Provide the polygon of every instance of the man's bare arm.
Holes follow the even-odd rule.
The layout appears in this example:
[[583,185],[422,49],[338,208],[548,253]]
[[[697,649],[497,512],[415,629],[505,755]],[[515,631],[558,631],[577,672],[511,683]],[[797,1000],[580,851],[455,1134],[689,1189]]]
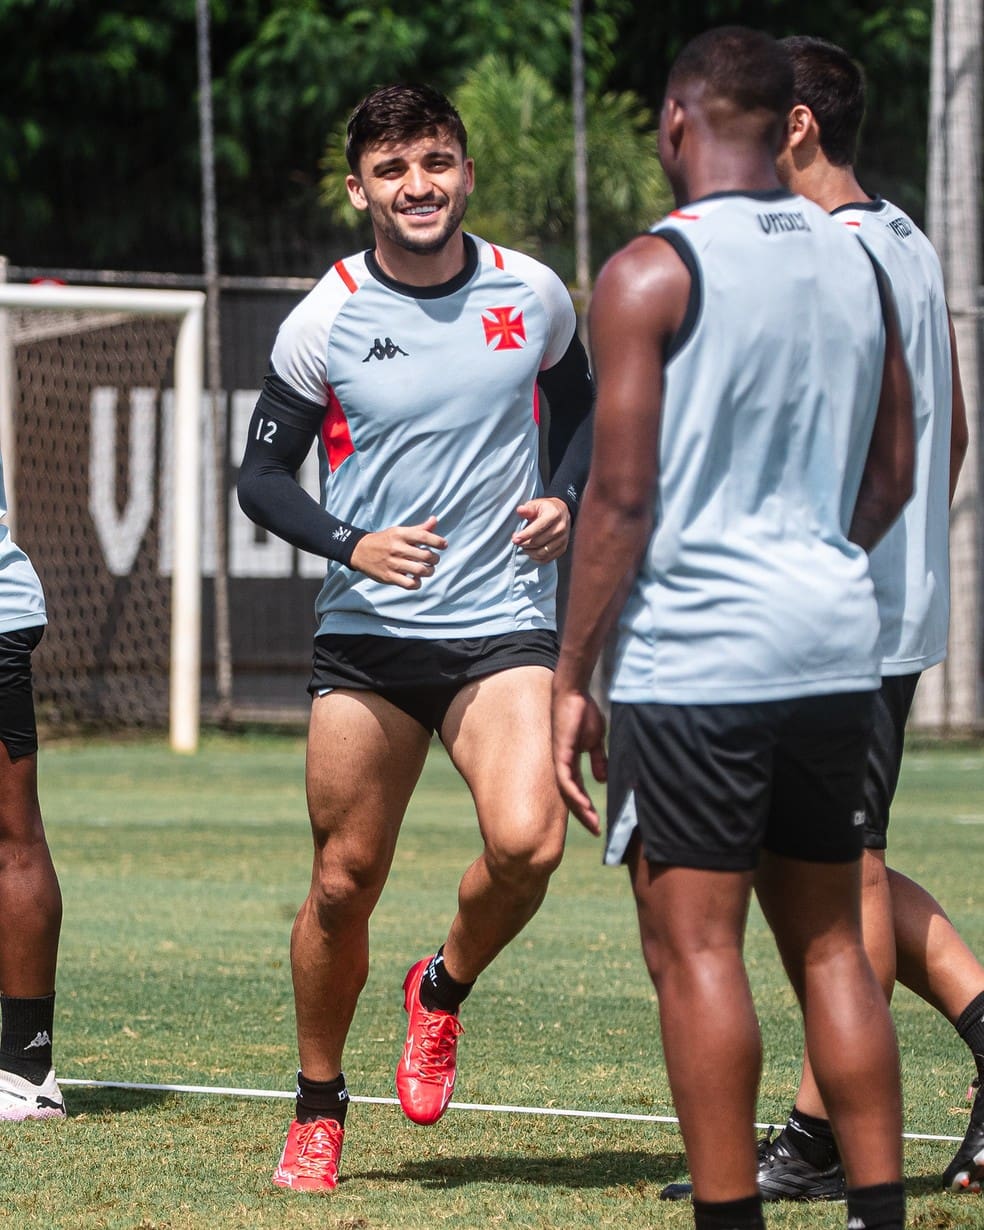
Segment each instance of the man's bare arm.
[[571,593],[565,623],[562,654],[565,677],[572,686],[586,686],[616,610],[601,618],[627,579],[631,580],[648,537],[656,478],[665,345],[682,319],[689,293],[690,276],[677,254],[664,242],[648,236],[639,238],[610,260],[600,275],[593,296],[589,323],[596,389],[593,461],[574,549]]
[[690,273],[668,243],[649,236],[637,239],[605,265],[593,295],[590,326],[597,389],[592,469],[582,507],[574,549],[570,593],[559,662],[554,680],[554,739],[555,765],[561,790],[578,819],[592,832],[599,832],[599,818],[583,786],[580,769],[581,751],[589,751],[596,778],[605,777],[604,726],[587,693],[591,674],[605,639],[623,603],[649,538],[658,468],[659,431],[666,347],[684,318],[690,294]]
[[912,494],[915,456],[915,432],[911,384],[901,339],[894,302],[886,280],[882,274],[879,278],[886,335],[882,385],[872,436],[848,535],[850,540],[870,552],[894,522]]
[[949,483],[949,498],[952,505],[958,479],[969,445],[969,433],[965,402],[962,388],[955,334],[952,319],[948,315],[952,371],[951,441],[950,452]]

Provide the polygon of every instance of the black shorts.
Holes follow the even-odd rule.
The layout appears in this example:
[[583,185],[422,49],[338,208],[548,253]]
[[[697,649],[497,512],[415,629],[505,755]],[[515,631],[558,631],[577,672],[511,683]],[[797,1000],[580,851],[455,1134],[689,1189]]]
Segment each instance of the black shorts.
[[439,729],[456,694],[473,680],[516,667],[535,665],[554,670],[558,654],[558,635],[550,630],[532,630],[489,637],[446,640],[365,635],[321,635],[315,638],[312,676],[307,689],[314,696],[336,688],[370,691],[382,697],[418,721],[431,733]]
[[754,869],[761,848],[788,857],[818,862],[849,862],[861,857],[863,838],[863,791],[874,692],[863,692],[753,703],[710,705],[613,705],[609,759],[607,864],[623,861],[636,826],[649,863],[730,871]]
[[875,698],[873,732],[869,751],[864,799],[865,811],[864,844],[867,849],[886,850],[890,809],[897,786],[901,767],[906,723],[920,676],[918,672],[913,674],[883,677],[881,687]]
[[11,759],[32,755],[38,751],[38,743],[32,685],[31,660],[32,652],[40,642],[44,633],[44,625],[37,625],[0,634],[0,741],[4,744]]

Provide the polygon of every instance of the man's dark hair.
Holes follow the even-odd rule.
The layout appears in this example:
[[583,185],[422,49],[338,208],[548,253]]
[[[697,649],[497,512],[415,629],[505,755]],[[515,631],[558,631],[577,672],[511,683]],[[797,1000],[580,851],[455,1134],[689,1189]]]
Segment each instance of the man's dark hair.
[[763,110],[774,113],[784,132],[786,118],[793,102],[793,73],[787,53],[777,41],[763,32],[737,26],[723,26],[697,36],[684,46],[670,70],[667,93],[689,81],[704,83],[705,97],[726,102],[745,112]]
[[793,64],[795,103],[809,107],[817,122],[821,150],[830,163],[837,166],[852,165],[855,161],[859,134],[865,111],[865,78],[861,66],[839,47],[822,39],[806,36],[792,36],[781,41]]
[[357,105],[347,124],[346,157],[353,174],[358,172],[360,158],[366,149],[378,144],[412,141],[427,136],[446,134],[460,144],[463,156],[466,152],[467,134],[458,111],[444,95],[427,85],[391,85],[374,90]]

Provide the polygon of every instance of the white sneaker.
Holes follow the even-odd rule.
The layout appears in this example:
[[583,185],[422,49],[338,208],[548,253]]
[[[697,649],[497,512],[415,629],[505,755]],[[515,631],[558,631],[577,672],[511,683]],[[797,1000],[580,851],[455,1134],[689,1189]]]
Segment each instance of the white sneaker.
[[37,1085],[8,1071],[0,1069],[0,1121],[22,1121],[28,1119],[63,1118],[66,1114],[63,1098],[52,1067],[41,1085]]

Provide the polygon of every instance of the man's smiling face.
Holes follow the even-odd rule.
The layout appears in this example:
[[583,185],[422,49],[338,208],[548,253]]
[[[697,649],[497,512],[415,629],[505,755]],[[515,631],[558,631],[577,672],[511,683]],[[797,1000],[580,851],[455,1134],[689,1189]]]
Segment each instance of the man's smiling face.
[[459,143],[443,132],[409,141],[371,146],[361,155],[358,176],[348,175],[346,184],[352,204],[359,210],[368,210],[378,242],[387,241],[409,252],[427,254],[440,251],[459,227],[466,211],[467,199],[474,186],[473,160],[464,158]]

